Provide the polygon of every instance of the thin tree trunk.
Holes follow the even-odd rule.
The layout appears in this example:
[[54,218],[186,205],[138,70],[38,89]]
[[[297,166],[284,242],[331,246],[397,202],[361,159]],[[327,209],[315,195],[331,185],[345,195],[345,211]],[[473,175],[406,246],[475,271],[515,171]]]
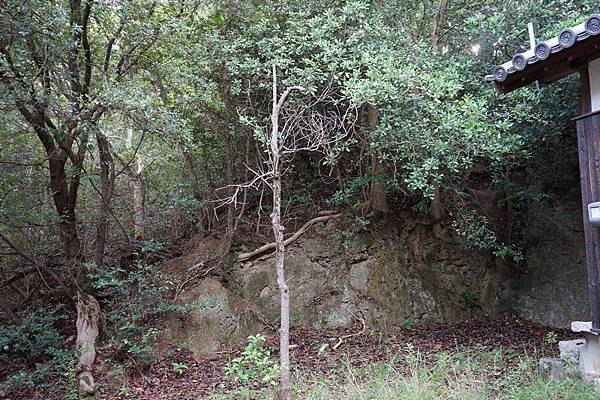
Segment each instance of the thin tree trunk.
[[104,265],[104,259],[106,243],[106,238],[108,230],[108,222],[110,214],[110,201],[111,203],[114,188],[115,172],[113,157],[110,153],[110,147],[106,137],[99,133],[96,136],[98,145],[100,168],[101,190],[100,192],[101,198],[100,212],[96,231],[94,255],[94,263],[98,266]]
[[[129,178],[129,185],[131,188],[133,195],[133,208],[134,214],[133,218],[134,226],[134,236],[136,240],[145,240],[145,218],[146,214],[145,201],[145,188],[141,178],[144,168],[143,163],[139,154],[136,154],[134,165],[128,165],[125,167],[125,171]],[[128,149],[133,149],[133,130],[129,127],[126,145]]]
[[[230,79],[228,73],[228,66],[226,61],[223,67],[223,93],[224,113],[225,119],[223,136],[224,135],[226,174],[226,185],[230,188],[229,191],[231,195],[232,193],[234,183],[233,168],[233,154],[231,134],[230,107]],[[227,221],[225,251],[227,252],[232,244],[234,233],[234,226],[235,210],[233,202],[230,202],[227,206]]]
[[[225,148],[226,180],[226,184],[229,188],[228,196],[233,194],[234,177],[233,170],[233,153],[231,133],[232,128],[231,113],[231,83],[227,60],[223,62],[222,82],[224,115],[224,127],[223,136]],[[230,202],[227,206],[227,226],[226,230],[224,252],[227,253],[231,246],[235,232],[235,212],[234,203]],[[227,17],[224,35],[227,39],[231,26],[232,3],[230,0],[227,5]]]
[[[371,165],[372,181],[370,187],[370,201],[372,209],[377,212],[386,213],[390,210],[387,201],[383,183],[382,181],[384,177],[381,163],[375,154],[371,154]],[[368,126],[370,130],[376,129],[378,122],[378,113],[374,106],[368,104]]]
[[[438,8],[436,12],[432,26],[432,46],[434,54],[439,52],[439,42],[441,35],[442,26],[444,22],[449,2],[449,0],[440,0]],[[443,214],[443,210],[440,197],[440,188],[437,184],[434,189],[434,195],[429,208],[429,211],[433,221],[432,229],[434,237],[441,238],[441,221]]]
[[134,206],[134,233],[136,240],[144,240],[146,236],[145,217],[146,219],[145,194],[145,188],[141,178],[142,169],[138,168],[136,179],[131,180],[131,184],[133,188]]
[[191,156],[187,150],[180,144],[178,144],[178,149],[180,153],[183,162],[186,168],[189,178],[192,183],[192,192],[195,199],[199,201],[202,200],[202,194],[200,190],[200,181],[197,174],[195,170],[194,162]]
[[449,0],[440,0],[439,6],[435,14],[434,20],[432,26],[432,46],[435,53],[439,52],[439,42],[441,35],[441,28],[445,18],[446,11],[448,6]]
[[441,197],[439,184],[435,186],[434,192],[434,196],[429,207],[429,211],[433,220],[432,230],[434,236],[438,239],[442,239],[442,230],[441,221],[443,214],[443,210],[441,202]]
[[285,253],[284,236],[284,228],[281,222],[281,195],[282,189],[280,165],[279,131],[278,122],[279,113],[277,95],[276,69],[273,65],[273,109],[271,117],[272,127],[270,142],[270,146],[273,176],[272,183],[273,189],[273,211],[271,215],[272,225],[276,245],[275,264],[278,285],[280,292],[280,365],[281,369],[280,394],[280,400],[291,400],[291,394],[290,358],[289,349],[289,310],[290,300],[288,287],[285,279],[284,260]]
[[[223,134],[223,141],[225,145],[225,182],[230,189],[228,195],[232,195],[234,182],[233,173],[233,147],[231,141],[231,133],[232,127],[231,114],[231,79],[229,76],[229,66],[226,58],[223,64],[223,115],[225,119]],[[225,241],[224,252],[227,253],[231,247],[235,233],[235,210],[234,203],[230,202],[227,206],[227,227],[225,233]],[[231,25],[233,9],[233,2],[229,0],[226,5],[227,6],[224,36],[226,41],[231,30]]]

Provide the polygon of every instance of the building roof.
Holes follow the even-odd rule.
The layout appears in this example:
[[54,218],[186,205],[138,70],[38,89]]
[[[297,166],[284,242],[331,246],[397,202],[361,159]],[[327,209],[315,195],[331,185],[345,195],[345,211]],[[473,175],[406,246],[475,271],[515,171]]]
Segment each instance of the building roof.
[[506,93],[538,80],[545,83],[559,79],[576,71],[580,66],[585,65],[593,59],[600,57],[600,14],[594,14],[585,19],[585,21],[573,27],[562,29],[557,36],[536,45],[534,49],[515,54],[510,61],[495,67],[492,74],[486,76],[484,80],[495,83],[497,88],[501,93]]

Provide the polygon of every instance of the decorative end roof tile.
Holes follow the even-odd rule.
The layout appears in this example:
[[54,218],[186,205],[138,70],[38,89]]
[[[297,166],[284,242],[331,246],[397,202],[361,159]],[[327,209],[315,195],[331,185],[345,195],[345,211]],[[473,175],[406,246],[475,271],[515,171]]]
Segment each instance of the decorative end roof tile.
[[507,80],[513,74],[526,70],[529,66],[548,59],[553,54],[558,53],[573,46],[578,43],[600,34],[600,14],[594,14],[585,19],[585,21],[573,27],[562,29],[557,36],[537,44],[534,49],[515,54],[510,61],[495,67],[491,75],[486,75],[485,80],[489,82],[495,81],[501,83]]

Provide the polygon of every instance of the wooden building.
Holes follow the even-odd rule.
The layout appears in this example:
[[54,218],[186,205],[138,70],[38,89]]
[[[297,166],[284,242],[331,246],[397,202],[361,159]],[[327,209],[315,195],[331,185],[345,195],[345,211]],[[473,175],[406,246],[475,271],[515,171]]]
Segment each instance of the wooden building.
[[581,115],[573,119],[577,126],[579,161],[584,225],[588,278],[592,315],[591,332],[600,333],[600,204],[593,204],[600,202],[600,15],[592,15],[580,24],[573,27],[562,29],[557,36],[538,44],[533,48],[525,52],[515,54],[510,61],[496,67],[492,74],[485,76],[486,81],[494,82],[498,92],[507,93],[536,81],[544,84],[552,82],[574,73],[578,73],[581,80]]

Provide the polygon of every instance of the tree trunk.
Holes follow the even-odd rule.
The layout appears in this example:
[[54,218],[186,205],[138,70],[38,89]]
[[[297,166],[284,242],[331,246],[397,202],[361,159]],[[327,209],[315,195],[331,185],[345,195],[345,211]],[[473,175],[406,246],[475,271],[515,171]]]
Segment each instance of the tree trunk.
[[441,197],[439,184],[435,186],[434,192],[434,196],[431,202],[430,206],[429,211],[433,220],[432,230],[434,236],[438,239],[442,239],[442,230],[441,221],[443,214],[443,210],[441,202]]
[[99,332],[98,321],[100,310],[99,302],[92,296],[78,292],[77,307],[77,319],[76,323],[77,331],[76,347],[77,353],[77,361],[76,372],[78,384],[78,389],[80,398],[93,396],[95,389],[95,384],[92,372],[92,367],[95,357],[95,342]]
[[[146,215],[145,200],[145,188],[141,178],[144,168],[143,163],[139,154],[137,154],[133,165],[125,165],[125,172],[129,178],[129,185],[133,194],[133,206],[134,238],[137,240],[145,240],[145,219]],[[129,127],[126,146],[130,151],[133,147],[133,130]]]
[[280,400],[291,400],[291,395],[290,356],[289,351],[289,302],[290,304],[289,292],[285,278],[284,261],[285,250],[284,239],[284,228],[281,222],[281,202],[282,184],[280,166],[281,156],[279,142],[279,129],[278,124],[279,112],[277,97],[276,70],[273,65],[273,109],[271,117],[272,126],[270,142],[270,149],[272,160],[273,211],[271,215],[272,225],[276,245],[275,262],[275,267],[277,275],[277,280],[280,293],[280,366],[281,370],[280,385]]
[[[224,135],[226,174],[226,184],[229,188],[229,193],[231,196],[234,184],[233,167],[233,152],[231,140],[230,101],[230,79],[228,73],[228,66],[226,61],[223,67],[223,92],[224,114],[225,119],[223,136]],[[234,232],[234,224],[235,212],[234,203],[230,202],[227,206],[227,220],[225,252],[228,252],[233,240]]]
[[80,252],[81,246],[77,230],[77,222],[75,213],[76,195],[76,188],[69,189],[65,168],[66,157],[59,153],[58,150],[53,150],[48,156],[50,175],[50,187],[53,199],[59,218],[59,227],[64,256],[68,260],[72,260],[78,257]]
[[448,6],[449,0],[440,0],[439,6],[436,12],[432,26],[432,46],[435,53],[439,52],[439,42],[441,35],[441,28],[445,18],[446,11]]
[[146,216],[145,197],[145,188],[141,178],[141,169],[139,167],[135,178],[130,181],[133,190],[134,206],[134,236],[136,240],[144,240],[146,237],[145,220]]
[[[372,179],[370,187],[370,201],[372,209],[376,212],[387,213],[389,210],[383,183],[382,181],[384,177],[382,165],[375,154],[371,154],[371,167]],[[376,129],[378,122],[378,113],[374,106],[368,104],[368,126],[370,130]]]
[[[432,26],[432,36],[431,34],[433,53],[439,53],[439,42],[441,35],[441,29],[444,22],[449,2],[449,0],[440,0],[438,9],[437,9]],[[441,219],[443,215],[443,210],[440,197],[440,188],[437,184],[434,190],[434,196],[431,202],[429,210],[431,216],[433,220],[432,228],[434,237],[440,239],[442,235],[441,232]]]
[[[234,176],[233,173],[233,154],[231,133],[232,127],[231,114],[231,80],[229,74],[227,59],[223,64],[222,82],[223,98],[224,127],[223,136],[225,148],[226,180],[226,184],[229,189],[228,195],[233,195]],[[224,252],[227,253],[231,246],[235,232],[235,212],[234,203],[230,202],[227,206],[227,226],[226,230]],[[233,3],[228,0],[226,14],[226,20],[224,36],[227,40],[231,28],[232,12]]]
[[104,258],[106,243],[106,238],[108,230],[108,222],[110,214],[110,205],[114,189],[115,173],[113,158],[110,152],[110,147],[106,137],[98,132],[95,139],[97,139],[100,165],[100,177],[101,181],[100,202],[100,210],[99,214],[95,240],[94,259],[95,266],[102,266],[104,263]]
[[178,144],[178,149],[180,153],[184,165],[185,165],[189,178],[192,183],[192,189],[193,197],[200,202],[203,198],[200,188],[200,181],[196,172],[193,159],[189,152],[184,148],[182,144]]

